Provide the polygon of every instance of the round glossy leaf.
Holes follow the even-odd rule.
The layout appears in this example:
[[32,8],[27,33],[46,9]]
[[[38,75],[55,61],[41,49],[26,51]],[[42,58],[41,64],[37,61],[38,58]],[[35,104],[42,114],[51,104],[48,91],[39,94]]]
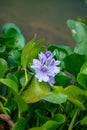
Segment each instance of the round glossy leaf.
[[22,49],[23,48],[25,44],[25,40],[22,34],[15,34],[15,32],[13,36],[9,36],[12,37],[12,40],[6,42],[7,49],[14,49],[12,48]]
[[68,26],[70,29],[72,33],[72,35],[77,44],[81,43],[83,40],[87,40],[87,27],[84,23],[72,20],[68,20],[67,22]]
[[8,63],[14,65],[12,64],[16,64],[20,65],[21,63],[21,50],[13,49],[15,50],[10,51],[9,54],[8,59]]
[[87,55],[87,39],[85,40],[83,40],[80,44],[76,45],[75,49],[74,47],[74,52],[78,53],[82,55]]
[[86,59],[84,55],[82,55],[75,53],[73,53],[65,57],[64,61],[65,65],[65,70],[66,70],[72,74],[76,76],[77,76],[77,75],[80,71],[80,70]]
[[59,74],[55,76],[56,85],[61,86],[66,86],[68,83],[69,85],[69,83],[71,79],[71,78],[64,73],[62,72],[59,73]]
[[11,34],[11,36],[15,34],[15,33],[19,33],[20,35],[21,31],[20,30],[15,24],[11,23],[8,23],[4,24],[2,28],[2,32],[4,36],[9,37]]
[[3,24],[2,31],[5,38],[12,38],[12,40],[6,42],[6,45],[8,49],[16,48],[21,49],[23,48],[25,44],[25,40],[22,34],[21,33],[20,29],[14,24],[12,23],[8,23],[4,25]]

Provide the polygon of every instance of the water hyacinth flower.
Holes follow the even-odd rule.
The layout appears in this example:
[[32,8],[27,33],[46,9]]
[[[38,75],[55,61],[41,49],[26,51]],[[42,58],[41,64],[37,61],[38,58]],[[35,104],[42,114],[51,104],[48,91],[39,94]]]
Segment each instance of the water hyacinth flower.
[[48,82],[52,87],[54,83],[55,85],[55,78],[54,80],[55,75],[59,73],[60,71],[60,67],[57,66],[60,64],[60,61],[54,59],[53,54],[49,51],[45,52],[47,53],[40,52],[38,56],[40,58],[38,59],[33,59],[33,64],[31,66],[35,71],[35,76],[38,80],[40,82],[45,81],[43,82]]

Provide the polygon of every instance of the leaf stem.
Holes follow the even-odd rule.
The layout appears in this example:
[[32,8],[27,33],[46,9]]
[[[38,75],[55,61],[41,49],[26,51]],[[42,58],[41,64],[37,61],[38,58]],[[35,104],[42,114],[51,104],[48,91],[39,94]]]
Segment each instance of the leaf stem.
[[78,112],[78,108],[77,108],[72,119],[70,124],[68,130],[72,130],[73,128],[74,123]]
[[20,95],[22,93],[28,82],[28,78],[27,69],[25,69],[25,81],[20,91]]
[[0,101],[0,105],[2,110],[4,114],[8,114],[5,109],[2,103]]

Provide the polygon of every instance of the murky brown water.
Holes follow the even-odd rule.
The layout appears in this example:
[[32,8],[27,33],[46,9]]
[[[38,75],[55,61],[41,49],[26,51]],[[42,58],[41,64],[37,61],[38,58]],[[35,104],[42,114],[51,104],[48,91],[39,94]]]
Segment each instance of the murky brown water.
[[85,4],[85,0],[0,0],[0,29],[3,24],[7,22],[12,22],[19,26],[27,40],[31,39],[32,36],[33,38],[33,34],[36,33],[38,34],[38,38],[46,36],[47,38],[47,44],[55,43],[57,44],[61,44],[74,45],[71,35],[71,34],[67,26],[66,21],[69,19],[75,19],[78,17],[86,18],[87,14],[86,15],[87,10],[87,6]]

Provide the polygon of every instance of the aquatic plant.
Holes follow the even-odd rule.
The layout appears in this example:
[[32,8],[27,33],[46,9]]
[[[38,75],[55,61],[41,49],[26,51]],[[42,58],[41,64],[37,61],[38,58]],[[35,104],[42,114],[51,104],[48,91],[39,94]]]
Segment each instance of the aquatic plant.
[[58,43],[48,46],[46,46],[42,43],[46,42],[46,38],[36,39],[36,33],[33,37],[27,44],[24,37],[20,30],[16,25],[12,23],[8,23],[4,24],[2,28],[2,32],[0,36],[0,130],[2,129],[2,125],[5,129],[20,130],[70,130],[74,129],[75,130],[79,129],[81,130],[85,130],[87,126],[87,25],[79,21],[69,20],[68,19],[67,24],[70,30],[71,30],[72,36],[75,42],[75,46],[59,45]]

